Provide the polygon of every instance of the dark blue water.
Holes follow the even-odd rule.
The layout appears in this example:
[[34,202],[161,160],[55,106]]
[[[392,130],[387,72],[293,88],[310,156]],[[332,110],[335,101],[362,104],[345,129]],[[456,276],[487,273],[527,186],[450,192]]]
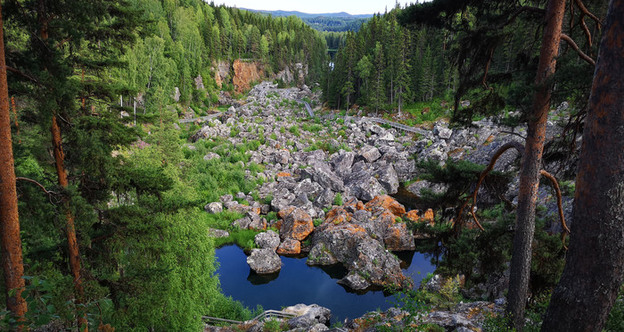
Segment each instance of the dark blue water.
[[[346,271],[339,266],[329,268],[311,267],[305,264],[307,258],[297,258],[281,257],[283,264],[281,271],[276,274],[268,276],[260,276],[252,272],[246,262],[246,255],[236,244],[216,249],[216,257],[220,265],[218,272],[223,293],[241,302],[246,306],[253,309],[259,304],[266,310],[271,309],[278,310],[284,307],[300,303],[309,304],[316,304],[328,308],[332,311],[333,321],[359,317],[365,313],[379,309],[384,310],[396,303],[393,296],[386,294],[382,291],[370,291],[363,294],[358,294],[348,291],[336,282],[345,275]],[[426,254],[409,252],[397,255],[408,265],[403,271],[406,276],[411,276],[417,286],[424,277],[435,269]]]

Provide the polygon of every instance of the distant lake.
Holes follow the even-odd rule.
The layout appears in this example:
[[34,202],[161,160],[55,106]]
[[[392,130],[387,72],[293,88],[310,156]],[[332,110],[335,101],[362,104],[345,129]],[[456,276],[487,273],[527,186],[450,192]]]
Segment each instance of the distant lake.
[[[219,264],[218,273],[223,293],[241,302],[252,310],[259,304],[266,310],[270,309],[279,310],[284,307],[300,303],[309,304],[316,304],[328,308],[332,311],[332,321],[341,321],[347,318],[357,318],[370,311],[388,309],[395,301],[393,296],[389,296],[382,291],[370,291],[363,294],[358,294],[348,291],[336,282],[348,272],[342,266],[324,267],[311,267],[306,265],[306,258],[293,258],[281,256],[282,268],[279,273],[268,276],[258,275],[251,271],[246,261],[246,256],[242,249],[235,245],[230,245],[216,249],[216,257]],[[416,288],[427,274],[434,272],[435,266],[430,263],[431,255],[414,252],[402,252],[397,254],[405,266],[403,271],[406,276],[412,276]]]

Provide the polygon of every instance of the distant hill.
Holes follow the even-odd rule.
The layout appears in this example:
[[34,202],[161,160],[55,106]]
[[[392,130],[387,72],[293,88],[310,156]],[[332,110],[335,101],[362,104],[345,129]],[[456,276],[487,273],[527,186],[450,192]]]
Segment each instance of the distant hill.
[[352,15],[346,12],[313,14],[296,11],[275,11],[257,10],[241,8],[241,9],[256,12],[267,14],[274,16],[294,16],[298,17],[315,29],[319,31],[358,31],[361,25],[373,16],[373,14]]

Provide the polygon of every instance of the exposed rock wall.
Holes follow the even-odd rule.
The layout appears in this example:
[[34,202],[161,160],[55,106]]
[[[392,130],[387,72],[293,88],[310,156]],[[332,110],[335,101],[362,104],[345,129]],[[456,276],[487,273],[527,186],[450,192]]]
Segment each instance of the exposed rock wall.
[[264,71],[262,69],[257,63],[253,62],[245,62],[238,59],[234,61],[233,66],[234,75],[232,81],[237,92],[242,93],[249,90],[253,82],[259,82],[264,75]]

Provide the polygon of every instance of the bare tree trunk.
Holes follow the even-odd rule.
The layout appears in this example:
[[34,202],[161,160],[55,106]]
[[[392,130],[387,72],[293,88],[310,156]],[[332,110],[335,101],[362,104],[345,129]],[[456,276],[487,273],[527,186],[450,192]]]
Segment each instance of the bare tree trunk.
[[524,323],[524,314],[527,297],[531,263],[531,249],[535,228],[535,211],[546,129],[547,116],[549,111],[552,85],[551,80],[555,72],[556,60],[559,48],[562,25],[565,9],[565,0],[549,0],[545,18],[546,26],[544,32],[535,84],[537,88],[532,107],[533,113],[528,120],[528,129],[521,169],[518,202],[511,266],[507,309],[514,326],[518,331],[522,330]]
[[[12,146],[8,91],[3,32],[3,22],[0,5],[0,236],[2,264],[6,293],[6,307],[20,320],[22,321],[27,310],[27,305],[21,294],[25,286],[23,276],[24,270],[23,263],[17,200],[16,181],[14,170],[14,162]],[[16,290],[15,294],[9,295],[10,290]]]
[[622,48],[624,44],[624,0],[612,0],[603,31],[603,35],[596,67],[585,126],[574,202],[574,230],[570,239],[570,247],[561,279],[554,291],[542,327],[542,331],[602,331],[623,280],[624,264],[624,84],[624,66]]

